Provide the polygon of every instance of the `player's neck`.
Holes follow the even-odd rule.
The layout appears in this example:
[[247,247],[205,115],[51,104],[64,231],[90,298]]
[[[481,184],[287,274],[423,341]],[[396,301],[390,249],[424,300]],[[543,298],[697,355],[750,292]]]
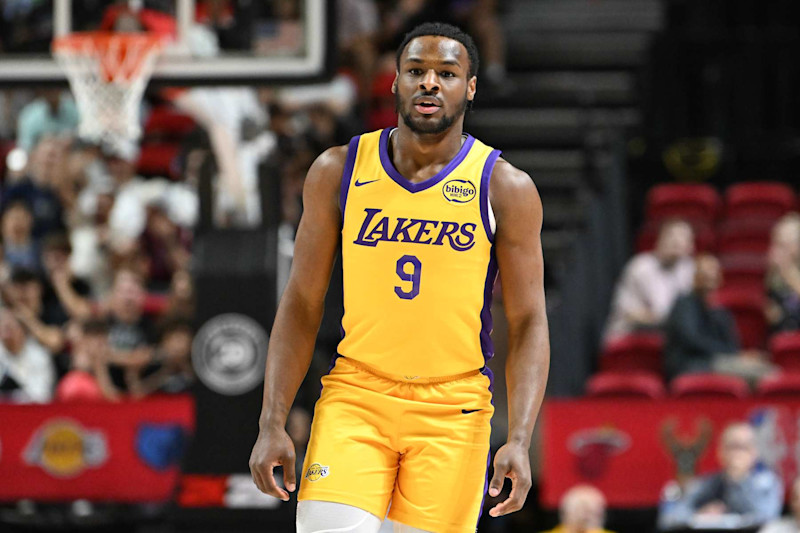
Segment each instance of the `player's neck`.
[[418,172],[432,166],[443,166],[452,160],[461,149],[463,142],[462,124],[458,123],[446,131],[440,134],[420,134],[413,131],[402,123],[402,118],[400,124],[392,133],[389,140],[389,153],[395,167],[403,176],[412,181],[416,181],[415,176],[421,181],[431,176],[416,176]]

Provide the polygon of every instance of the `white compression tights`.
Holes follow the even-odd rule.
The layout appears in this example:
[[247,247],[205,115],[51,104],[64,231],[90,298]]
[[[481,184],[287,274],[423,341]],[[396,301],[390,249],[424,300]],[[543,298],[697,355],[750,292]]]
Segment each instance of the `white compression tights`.
[[[296,527],[298,533],[377,533],[381,527],[382,520],[368,512],[352,506],[330,502],[305,500],[298,503]],[[394,524],[394,533],[430,533],[425,531],[402,524]]]

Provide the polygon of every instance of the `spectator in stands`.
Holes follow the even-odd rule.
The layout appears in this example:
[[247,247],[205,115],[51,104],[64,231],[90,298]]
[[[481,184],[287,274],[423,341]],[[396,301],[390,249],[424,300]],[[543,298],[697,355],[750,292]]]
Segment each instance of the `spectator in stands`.
[[720,439],[718,458],[722,470],[690,482],[684,492],[668,502],[661,501],[658,522],[661,529],[682,527],[697,528],[709,527],[740,528],[760,525],[779,517],[783,503],[783,487],[780,478],[773,472],[757,464],[759,453],[753,428],[748,423],[734,423],[726,427]]
[[193,335],[193,331],[189,321],[179,318],[167,318],[160,327],[161,332],[160,339],[153,361],[143,373],[147,374],[142,381],[142,394],[149,394],[157,392],[172,393],[178,393],[187,392],[194,380],[194,375],[190,358]]
[[136,175],[136,164],[139,154],[138,146],[124,146],[108,147],[106,154],[106,165],[114,183],[115,197],[109,216],[109,234],[108,241],[112,250],[126,252],[135,246],[146,225],[146,211],[147,195],[145,182],[142,178]]
[[628,262],[616,287],[605,335],[606,342],[620,336],[643,330],[659,330],[678,296],[691,290],[694,265],[692,258],[694,247],[694,237],[692,228],[687,222],[680,220],[672,220],[666,222],[661,226],[655,248],[652,252],[645,252],[636,255]]
[[188,233],[182,230],[173,223],[167,215],[166,208],[158,204],[150,204],[147,209],[147,220],[145,228],[140,238],[141,249],[149,258],[149,272],[148,279],[155,284],[156,290],[163,290],[168,287],[175,272],[188,268],[190,258]]
[[40,262],[39,247],[32,235],[33,217],[29,206],[24,200],[17,200],[8,204],[2,214],[2,219],[0,223],[0,229],[4,250],[4,259],[10,268],[25,268],[38,272],[40,268]]
[[96,296],[104,294],[110,289],[113,279],[113,273],[111,267],[111,255],[109,221],[114,202],[113,186],[94,195],[89,208],[88,215],[71,227],[69,237],[72,248],[69,264],[69,271],[79,278],[85,279],[91,288],[91,293]]
[[63,135],[72,136],[77,129],[79,120],[77,107],[69,91],[57,89],[43,89],[39,91],[39,97],[31,102],[22,109],[18,117],[17,136],[17,146],[28,152],[46,135]]
[[800,533],[800,477],[794,481],[792,488],[791,497],[789,504],[791,512],[791,516],[781,519],[771,521],[758,532],[761,533]]
[[63,280],[57,281],[57,287],[61,300],[71,317],[81,320],[88,320],[94,317],[103,317],[109,322],[109,342],[111,349],[109,360],[109,369],[114,386],[123,393],[141,394],[141,370],[150,363],[155,342],[155,329],[151,320],[144,314],[145,290],[143,277],[137,269],[129,266],[124,266],[117,270],[110,294],[107,299],[96,304],[76,294],[70,285]]
[[42,281],[36,273],[25,269],[16,269],[11,275],[9,282],[5,290],[4,302],[27,332],[43,347],[53,354],[58,354],[65,348],[65,337],[61,327],[64,322],[52,322],[45,312]]
[[768,301],[766,314],[769,325],[773,331],[779,331],[800,330],[800,213],[789,213],[779,220],[773,228],[770,248],[768,255],[769,266],[766,281],[766,285]]
[[365,98],[369,93],[378,57],[377,38],[379,31],[379,16],[377,6],[373,0],[340,0],[337,6],[337,31],[338,49],[344,65],[352,65],[358,76],[360,97]]
[[194,284],[190,273],[186,270],[181,270],[176,272],[173,276],[167,301],[165,312],[167,316],[180,317],[186,319],[191,319],[195,314],[195,297]]
[[10,311],[4,308],[0,310],[0,399],[7,399],[13,402],[26,403],[45,403],[51,400],[56,377],[55,370],[51,355],[35,339],[28,335],[23,327]]
[[560,517],[560,525],[547,533],[610,533],[604,530],[606,502],[602,493],[594,487],[587,485],[578,485],[567,491],[561,498],[559,511]]
[[257,92],[251,87],[233,88],[195,88],[182,92],[174,98],[174,103],[178,109],[188,114],[207,131],[215,159],[217,170],[214,217],[216,225],[220,227],[253,227],[259,224],[262,216],[260,199],[258,167],[261,161],[274,149],[275,137],[266,129],[269,118],[258,100]]
[[713,255],[703,254],[696,258],[696,268],[693,291],[678,298],[667,320],[665,346],[665,368],[670,379],[684,373],[713,371],[738,375],[743,377],[756,379],[772,371],[772,366],[764,361],[764,354],[753,350],[741,352],[735,322],[729,311],[713,307],[710,301],[711,294],[722,284],[722,274],[719,262]]
[[47,235],[42,242],[42,263],[44,268],[45,278],[43,286],[42,307],[42,319],[45,323],[63,326],[69,319],[69,315],[61,302],[53,280],[58,277],[60,282],[69,284],[74,292],[83,297],[89,297],[92,289],[87,282],[73,274],[69,264],[72,252],[71,244],[66,234],[60,232]]
[[29,159],[24,176],[19,180],[6,186],[2,200],[3,209],[11,203],[21,200],[27,203],[33,214],[33,238],[38,239],[52,231],[64,229],[64,212],[58,188],[64,185],[66,176],[69,139],[46,136],[39,140]]
[[108,362],[110,351],[108,340],[109,327],[106,321],[93,319],[81,324],[75,322],[68,327],[71,346],[71,369],[60,381],[56,390],[56,399],[60,401],[91,400],[117,400],[120,396],[119,392],[113,385],[109,371]]

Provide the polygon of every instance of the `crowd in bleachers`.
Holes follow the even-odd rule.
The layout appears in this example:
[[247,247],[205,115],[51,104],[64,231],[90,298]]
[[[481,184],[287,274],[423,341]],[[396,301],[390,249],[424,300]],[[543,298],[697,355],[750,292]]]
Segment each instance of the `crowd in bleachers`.
[[[145,180],[136,174],[136,153],[118,153],[82,143],[75,133],[79,119],[69,96],[60,90],[46,90],[19,110],[16,145],[9,151],[0,200],[0,237],[2,241],[2,261],[0,265],[0,400],[23,402],[83,399],[117,399],[126,394],[137,398],[156,391],[180,392],[191,382],[190,356],[194,305],[190,268],[191,218],[187,221],[181,202],[164,203],[172,183],[164,179]],[[186,193],[190,210],[193,196]]]
[[[798,391],[795,373],[800,366],[800,218],[796,193],[785,183],[738,183],[727,188],[723,199],[712,186],[696,184],[663,184],[650,189],[645,206],[646,219],[637,236],[638,253],[626,265],[615,291],[599,363],[600,371],[586,385],[590,395],[622,394],[660,397],[668,392],[678,396],[707,392],[735,396],[785,393],[790,390]],[[636,372],[635,379],[622,379],[619,372]]]

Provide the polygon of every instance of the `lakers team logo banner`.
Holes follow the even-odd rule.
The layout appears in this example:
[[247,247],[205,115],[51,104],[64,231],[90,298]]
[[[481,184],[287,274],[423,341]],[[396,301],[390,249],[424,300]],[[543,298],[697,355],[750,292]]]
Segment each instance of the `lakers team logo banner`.
[[588,482],[603,492],[611,506],[631,508],[656,506],[663,488],[672,480],[683,481],[718,469],[716,451],[721,433],[729,423],[747,420],[755,429],[763,463],[778,474],[789,488],[797,475],[800,464],[800,401],[773,403],[768,401],[724,399],[701,403],[692,400],[638,401],[624,402],[598,399],[548,400],[543,410],[542,499],[546,506],[555,508],[563,494],[574,485]]
[[48,422],[35,432],[24,453],[25,460],[30,464],[39,466],[51,475],[64,478],[75,477],[85,469],[101,466],[108,458],[108,449],[107,440],[102,431],[86,429],[77,422],[69,419],[57,419]]
[[177,466],[184,448],[183,444],[194,429],[194,402],[190,395],[176,395],[136,401],[37,405],[0,404],[0,441],[3,447],[0,462],[0,501],[31,499],[46,501],[109,500],[122,503],[167,501],[173,496],[181,472]]

